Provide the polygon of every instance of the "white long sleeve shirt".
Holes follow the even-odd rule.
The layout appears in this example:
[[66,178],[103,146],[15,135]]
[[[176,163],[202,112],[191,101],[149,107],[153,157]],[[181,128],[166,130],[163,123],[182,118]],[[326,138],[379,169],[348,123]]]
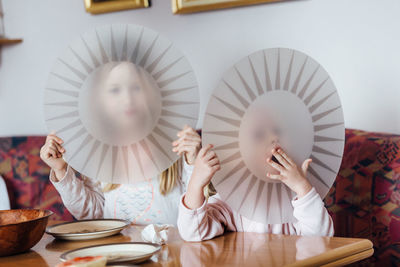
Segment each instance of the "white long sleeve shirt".
[[91,179],[83,179],[77,178],[73,169],[68,166],[65,176],[58,181],[55,179],[53,170],[50,174],[50,180],[61,196],[63,202],[66,207],[75,218],[80,219],[110,218],[125,219],[137,224],[148,224],[155,223],[176,225],[177,221],[179,201],[180,197],[186,190],[186,186],[193,169],[194,168],[183,161],[182,167],[181,178],[173,190],[165,196],[161,195],[159,188],[159,179],[158,177],[131,185],[124,184],[115,189],[108,192],[103,192],[102,189],[104,185]]
[[274,224],[264,224],[256,222],[242,216],[228,206],[225,202],[221,200],[218,194],[209,198],[202,206],[197,209],[192,210],[187,208],[183,203],[184,195],[181,198],[179,206],[178,227],[181,237],[187,241],[198,241],[210,239],[223,234],[226,231],[250,232],[280,234],[295,235],[333,236],[334,232],[333,223],[331,218],[327,211],[321,198],[314,188],[301,198],[292,200],[292,204],[294,208],[293,216],[298,220],[294,223]]

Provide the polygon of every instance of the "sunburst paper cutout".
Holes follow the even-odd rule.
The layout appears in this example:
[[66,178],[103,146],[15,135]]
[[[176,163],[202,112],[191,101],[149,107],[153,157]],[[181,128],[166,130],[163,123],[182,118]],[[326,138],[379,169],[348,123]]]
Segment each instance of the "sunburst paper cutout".
[[274,170],[265,163],[273,146],[277,143],[290,155],[299,167],[306,158],[312,159],[307,178],[323,198],[335,180],[341,162],[344,145],[344,120],[340,100],[335,87],[326,71],[313,59],[298,51],[281,48],[275,48],[256,52],[240,61],[224,75],[222,80],[213,93],[206,110],[203,128],[203,144],[213,144],[221,163],[221,169],[215,176],[212,181],[223,200],[242,215],[252,220],[267,224],[295,222],[291,201],[295,195],[287,186],[279,181],[266,179],[266,173]]
[[86,176],[110,183],[133,183],[154,177],[170,166],[179,157],[171,151],[171,143],[176,137],[176,133],[186,124],[195,128],[197,121],[199,104],[197,82],[190,64],[181,52],[169,41],[150,29],[133,25],[111,25],[98,28],[84,35],[70,46],[62,56],[58,58],[50,74],[45,91],[45,119],[49,131],[53,131],[64,140],[65,153],[64,158],[72,167]]

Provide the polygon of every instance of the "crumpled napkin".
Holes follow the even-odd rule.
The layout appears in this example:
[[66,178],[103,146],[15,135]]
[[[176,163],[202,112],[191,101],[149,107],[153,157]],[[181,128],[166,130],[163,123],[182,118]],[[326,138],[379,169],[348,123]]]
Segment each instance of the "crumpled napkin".
[[173,225],[165,224],[151,224],[147,226],[142,230],[141,235],[142,239],[146,242],[150,242],[155,243],[162,245],[166,243],[168,239],[168,233],[169,229],[173,227]]

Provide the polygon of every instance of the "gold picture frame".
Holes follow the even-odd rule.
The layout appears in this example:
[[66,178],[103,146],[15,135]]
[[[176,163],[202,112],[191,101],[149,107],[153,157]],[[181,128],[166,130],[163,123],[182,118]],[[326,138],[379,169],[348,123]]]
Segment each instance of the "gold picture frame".
[[277,2],[283,0],[172,0],[172,10],[174,14],[178,14],[191,13],[203,11],[219,9],[235,7],[241,6],[258,4],[272,2]]
[[125,10],[129,9],[144,8],[150,7],[150,0],[108,0],[100,1],[88,0],[84,0],[85,7],[86,11],[92,14],[98,14],[118,11]]

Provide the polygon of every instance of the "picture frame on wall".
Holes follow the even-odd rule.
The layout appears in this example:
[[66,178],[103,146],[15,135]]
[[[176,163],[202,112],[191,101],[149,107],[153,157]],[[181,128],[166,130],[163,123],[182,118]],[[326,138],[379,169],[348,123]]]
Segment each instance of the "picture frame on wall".
[[4,16],[2,6],[2,1],[0,0],[0,38],[4,36],[5,34],[4,28],[3,17]]
[[274,2],[283,1],[281,0],[172,0],[172,10],[174,14],[194,13],[197,12],[212,10],[227,8],[242,6],[258,4]]
[[130,9],[144,8],[148,8],[151,4],[150,0],[84,0],[84,2],[85,8],[88,13],[95,14],[99,14],[118,11]]

